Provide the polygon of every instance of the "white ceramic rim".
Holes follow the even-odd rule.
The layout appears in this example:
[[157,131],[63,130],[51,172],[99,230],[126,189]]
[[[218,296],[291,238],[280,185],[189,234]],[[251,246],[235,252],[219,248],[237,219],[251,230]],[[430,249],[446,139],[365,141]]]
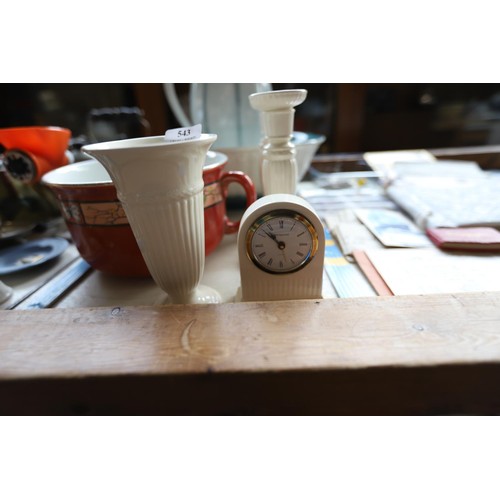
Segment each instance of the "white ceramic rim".
[[200,138],[183,141],[173,142],[165,141],[165,135],[134,138],[90,144],[82,147],[82,151],[87,154],[92,154],[88,151],[115,151],[127,149],[148,149],[153,147],[162,146],[172,148],[182,148],[194,143],[201,143],[214,142],[217,138],[217,134],[201,134]]
[[[52,170],[44,175],[41,180],[43,184],[48,186],[67,187],[81,187],[104,186],[114,185],[108,173],[99,161],[93,159],[89,159]],[[204,170],[210,170],[225,165],[228,161],[227,155],[217,151],[208,151],[205,159]],[[85,171],[89,167],[96,170],[96,173],[100,176],[98,180],[92,181],[83,178]],[[77,177],[77,179],[71,180],[70,176]]]
[[[63,167],[57,168],[47,173],[42,177],[41,182],[48,186],[70,187],[103,186],[112,185],[113,183],[106,170],[101,163],[93,159],[83,161],[71,164]],[[90,168],[97,168],[97,171],[100,175],[99,179],[94,181],[81,179],[85,174],[85,169]],[[70,176],[77,176],[81,178],[76,180],[71,180]]]
[[228,160],[228,156],[222,152],[216,151],[208,151],[206,157],[204,167],[203,166],[204,171],[219,167],[219,166],[227,164]]

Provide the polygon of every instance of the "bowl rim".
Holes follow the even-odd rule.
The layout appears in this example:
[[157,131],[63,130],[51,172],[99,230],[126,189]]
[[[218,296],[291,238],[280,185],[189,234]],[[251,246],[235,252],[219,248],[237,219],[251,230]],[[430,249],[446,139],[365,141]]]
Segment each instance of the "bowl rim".
[[8,127],[4,127],[0,128],[0,132],[25,132],[29,130],[59,132],[63,133],[67,136],[68,132],[71,136],[71,130],[65,127],[53,126],[32,125],[34,126],[26,126]]
[[[105,168],[97,159],[88,159],[51,170],[42,177],[41,182],[49,187],[72,188],[79,188],[105,186],[115,185]],[[58,177],[72,171],[81,170],[89,166],[89,164],[100,166],[106,179],[92,181],[70,182],[61,180],[57,180]],[[224,167],[228,161],[228,156],[221,152],[209,150],[206,155],[205,164],[202,171],[210,171],[220,167]]]
[[[64,188],[79,187],[87,187],[106,186],[113,185],[113,181],[106,170],[99,161],[92,159],[88,159],[51,170],[42,177],[41,182],[50,187],[59,187]],[[103,172],[107,179],[93,181],[79,182],[63,180],[57,181],[58,176],[89,166],[89,164],[101,166]]]
[[[206,155],[206,162],[203,168],[203,172],[225,166],[228,161],[228,156],[222,152],[214,150],[215,151],[209,150]],[[211,159],[211,163],[207,163],[207,159]]]
[[322,134],[316,133],[306,132],[307,136],[308,136],[307,140],[301,143],[300,143],[296,145],[305,144],[311,144],[322,143],[326,141],[326,136]]

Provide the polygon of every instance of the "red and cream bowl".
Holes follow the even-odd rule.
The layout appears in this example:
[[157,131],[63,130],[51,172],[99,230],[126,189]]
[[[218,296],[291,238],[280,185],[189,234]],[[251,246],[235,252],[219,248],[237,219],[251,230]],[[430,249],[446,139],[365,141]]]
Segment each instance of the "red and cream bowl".
[[103,272],[115,275],[134,277],[149,276],[149,272],[145,263],[116,192],[114,185],[105,168],[97,160],[88,160],[53,170],[42,177],[42,183],[51,189],[58,201],[68,229],[80,254],[93,268]]
[[[42,183],[51,189],[58,201],[68,229],[80,254],[93,268],[109,274],[132,277],[138,277],[150,275],[117,194],[114,184],[104,167],[96,160],[88,160],[52,170],[43,176]],[[208,151],[203,172],[205,186],[205,241],[207,254],[214,250],[222,238],[225,212],[225,201],[219,180],[220,174],[228,159],[224,154]],[[249,199],[249,203],[255,198]]]

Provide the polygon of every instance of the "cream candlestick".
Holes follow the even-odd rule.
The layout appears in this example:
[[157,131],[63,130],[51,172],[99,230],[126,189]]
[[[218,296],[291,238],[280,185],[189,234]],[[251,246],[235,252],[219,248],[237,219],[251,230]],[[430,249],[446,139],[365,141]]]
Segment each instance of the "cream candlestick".
[[297,167],[295,147],[291,141],[294,123],[295,106],[301,104],[306,98],[308,92],[304,89],[297,89],[293,90],[283,90],[255,93],[249,96],[251,106],[261,113],[261,124],[265,137],[262,147],[263,158],[261,168],[261,175],[264,195],[283,193],[288,194],[295,194],[297,186]]

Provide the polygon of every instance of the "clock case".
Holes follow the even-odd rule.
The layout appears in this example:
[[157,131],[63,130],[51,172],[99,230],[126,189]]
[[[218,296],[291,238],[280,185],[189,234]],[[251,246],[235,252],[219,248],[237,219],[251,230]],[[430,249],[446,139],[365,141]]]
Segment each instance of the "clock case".
[[[260,198],[246,210],[241,220],[238,235],[238,252],[241,280],[241,301],[263,301],[301,299],[314,299],[322,297],[322,291],[325,245],[324,229],[320,219],[310,204],[298,196],[286,194],[272,194]],[[248,232],[257,220],[269,213],[277,210],[295,212],[306,218],[312,225],[317,234],[318,242],[318,248],[311,261],[298,270],[288,273],[270,273],[259,268],[252,260],[248,254],[246,241]]]

